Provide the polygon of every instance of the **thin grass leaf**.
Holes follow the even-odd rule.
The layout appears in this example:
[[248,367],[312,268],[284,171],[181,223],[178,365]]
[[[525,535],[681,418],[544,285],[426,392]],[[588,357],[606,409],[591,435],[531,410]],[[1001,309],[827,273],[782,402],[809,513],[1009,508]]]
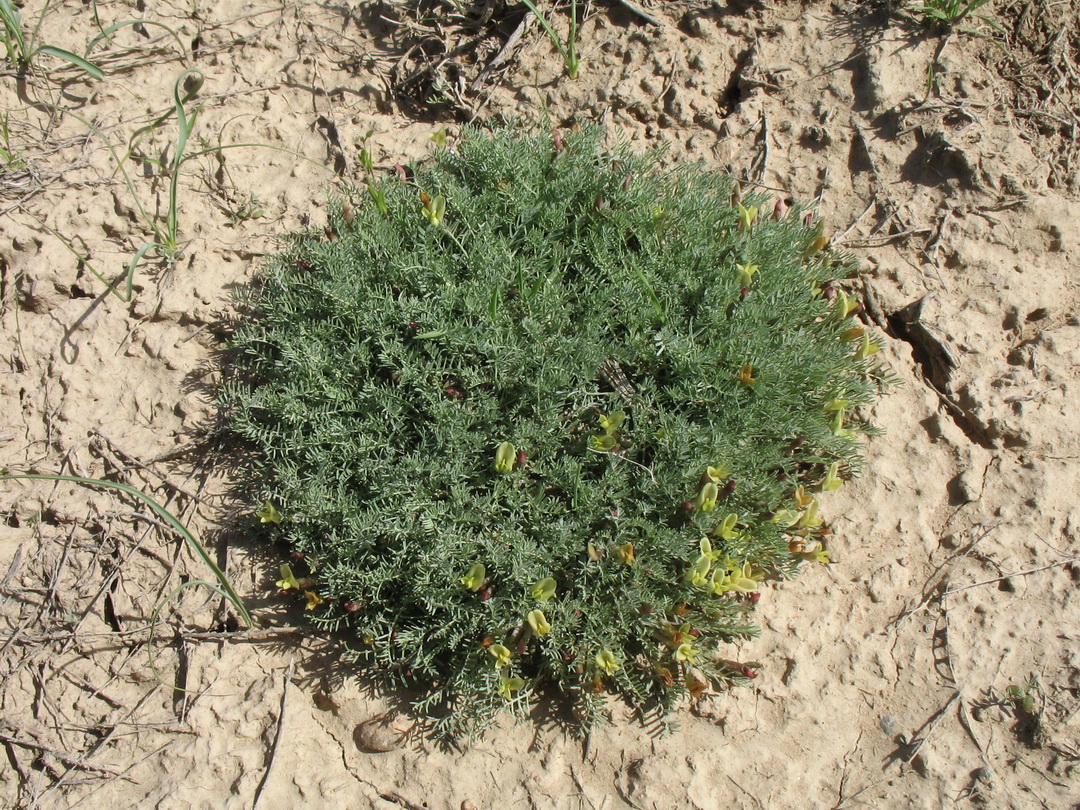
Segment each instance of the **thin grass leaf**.
[[539,10],[532,0],[521,0],[533,13],[562,57],[570,79],[576,79],[578,74],[578,62],[575,49],[576,29],[576,0],[573,0],[571,8],[571,21],[567,47],[547,19]]
[[99,67],[80,56],[60,48],[48,45],[43,45],[38,50],[38,52],[47,54],[69,62],[78,67],[95,79],[103,79],[105,74]]
[[14,62],[26,62],[27,47],[22,29],[21,15],[11,3],[10,0],[0,0],[0,20],[4,27],[4,40],[7,47],[9,58]]
[[[138,25],[150,25],[162,28],[175,40],[179,47],[182,60],[186,54],[184,43],[174,29],[160,22],[144,19],[130,19],[113,24],[102,30],[88,45],[85,52],[87,56],[101,41],[106,41],[111,45],[111,35],[124,27]],[[128,50],[140,50],[142,46],[131,47],[121,46]]]

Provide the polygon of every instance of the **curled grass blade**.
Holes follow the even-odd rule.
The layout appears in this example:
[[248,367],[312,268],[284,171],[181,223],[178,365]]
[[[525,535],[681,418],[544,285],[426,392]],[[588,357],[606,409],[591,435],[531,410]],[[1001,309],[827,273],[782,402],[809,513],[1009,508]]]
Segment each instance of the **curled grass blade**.
[[82,57],[63,49],[48,45],[43,45],[38,50],[39,53],[44,53],[65,60],[86,72],[89,75],[96,79],[104,79],[104,73],[101,69],[91,62]]
[[[120,483],[77,476],[23,473],[8,473],[5,469],[0,476],[0,480],[36,480],[66,482],[92,487],[116,490],[141,500],[160,519],[181,536],[195,553],[213,573],[220,587],[220,593],[235,609],[247,627],[254,627],[254,622],[242,600],[233,588],[226,575],[214,561],[200,541],[171,513],[150,497],[135,488]],[[161,607],[160,602],[154,613],[155,619]]]

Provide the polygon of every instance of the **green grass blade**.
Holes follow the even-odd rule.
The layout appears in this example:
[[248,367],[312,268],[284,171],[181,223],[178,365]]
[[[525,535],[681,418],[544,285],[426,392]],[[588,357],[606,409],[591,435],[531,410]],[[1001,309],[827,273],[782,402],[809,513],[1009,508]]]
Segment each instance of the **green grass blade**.
[[0,0],[0,21],[3,25],[5,42],[8,46],[9,56],[13,61],[18,60],[25,61],[27,57],[27,48],[21,24],[21,15],[9,0]]
[[[111,45],[111,37],[116,31],[128,26],[141,25],[150,25],[162,28],[175,40],[179,47],[182,59],[185,55],[185,47],[183,42],[176,31],[164,23],[143,19],[130,19],[113,24],[102,30],[89,44],[86,49],[86,56],[102,41],[108,41]],[[126,50],[139,50],[138,46]]]
[[42,45],[38,51],[61,59],[70,62],[84,71],[93,78],[98,79],[103,79],[105,74],[99,67],[80,56],[60,48],[48,45]]
[[544,29],[562,57],[567,68],[569,69],[571,58],[558,35],[545,17],[531,0],[521,0],[533,13]]
[[223,595],[233,606],[248,627],[254,627],[254,622],[242,600],[232,587],[226,575],[214,561],[201,543],[176,517],[150,497],[138,490],[125,484],[76,476],[22,473],[9,473],[5,470],[0,476],[0,480],[36,480],[69,482],[86,486],[117,490],[140,500],[159,518],[185,539],[195,553],[212,572],[220,585]]

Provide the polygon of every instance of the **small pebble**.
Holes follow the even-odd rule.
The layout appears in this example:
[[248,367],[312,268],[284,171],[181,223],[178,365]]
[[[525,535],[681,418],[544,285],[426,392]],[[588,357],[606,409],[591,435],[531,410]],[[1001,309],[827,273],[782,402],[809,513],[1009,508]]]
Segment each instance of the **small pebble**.
[[399,719],[393,720],[380,716],[361,723],[355,729],[353,735],[355,744],[362,751],[370,753],[380,753],[392,751],[403,747],[405,737],[412,724],[404,723]]
[[891,737],[896,733],[896,721],[894,716],[890,715],[881,716],[879,723],[882,730],[885,734]]

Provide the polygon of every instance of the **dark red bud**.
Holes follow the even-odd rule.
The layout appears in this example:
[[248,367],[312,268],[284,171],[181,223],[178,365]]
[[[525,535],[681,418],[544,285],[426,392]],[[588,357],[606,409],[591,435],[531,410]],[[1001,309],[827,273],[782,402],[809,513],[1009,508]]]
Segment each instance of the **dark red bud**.
[[691,512],[696,508],[696,504],[692,501],[688,500],[683,502],[680,506],[681,509],[686,512]]
[[553,132],[553,139],[554,147],[557,152],[562,152],[564,145],[561,133],[557,128]]
[[404,165],[398,164],[394,166],[398,176],[401,181],[408,181],[410,178],[408,169]]
[[478,593],[479,597],[481,601],[487,601],[491,596],[491,590],[487,587],[483,587]]
[[516,460],[517,466],[524,466],[527,460],[527,456],[524,450],[518,450]]
[[743,286],[740,291],[740,298],[744,299],[749,296],[750,292],[749,288]]
[[446,394],[451,397],[456,397],[457,393],[456,389],[452,387],[448,387],[444,390]]
[[336,233],[332,228],[328,226],[324,226],[324,232],[327,237],[330,241],[334,241],[337,237]]
[[297,551],[291,553],[290,557],[294,562],[298,562],[304,560],[304,553]]
[[736,489],[737,485],[735,479],[729,479],[725,484],[722,491],[726,494],[732,494]]
[[408,326],[411,331],[417,331],[419,327],[417,323],[415,322],[409,322]]
[[750,603],[756,605],[760,601],[761,597],[761,592],[754,592],[750,594]]
[[301,269],[310,271],[314,268],[310,263],[304,260],[297,260],[297,266]]
[[752,679],[756,678],[757,672],[748,666],[744,666],[742,670],[742,674],[745,678]]
[[693,628],[689,631],[692,636],[696,638],[700,637],[700,631],[695,628]]
[[357,612],[361,607],[355,602],[351,600],[346,600],[343,604],[343,608],[348,612],[353,613]]
[[836,296],[836,290],[832,287],[827,287],[823,289],[823,296],[827,301],[831,301],[835,300]]

